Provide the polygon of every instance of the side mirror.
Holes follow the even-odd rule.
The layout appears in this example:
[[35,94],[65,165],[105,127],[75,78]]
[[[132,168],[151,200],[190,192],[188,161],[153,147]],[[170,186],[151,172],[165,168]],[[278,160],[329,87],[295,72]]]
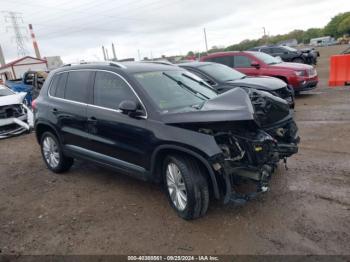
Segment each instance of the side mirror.
[[257,68],[255,69],[259,69],[260,68],[260,64],[256,61],[252,61],[251,66]]
[[118,109],[124,114],[126,114],[132,117],[135,117],[141,115],[141,110],[137,110],[139,109],[139,104],[134,101],[130,100],[124,100],[119,104]]

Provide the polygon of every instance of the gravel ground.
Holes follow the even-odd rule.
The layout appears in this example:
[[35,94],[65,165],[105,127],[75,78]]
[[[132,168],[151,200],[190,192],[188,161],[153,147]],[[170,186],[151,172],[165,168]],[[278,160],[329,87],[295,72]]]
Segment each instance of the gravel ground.
[[46,170],[33,134],[21,136],[0,141],[0,254],[203,254],[350,254],[350,89],[346,87],[333,89],[327,87],[329,55],[337,53],[345,47],[320,48],[321,56],[317,68],[322,81],[316,90],[298,97],[296,103],[296,116],[302,140],[299,153],[288,161],[288,171],[281,165],[273,179],[270,192],[261,197],[242,206],[222,206],[217,203],[212,203],[205,218],[193,221],[185,221],[177,217],[168,204],[165,196],[159,186],[138,181],[86,162],[77,162],[69,173],[62,175],[55,175]]

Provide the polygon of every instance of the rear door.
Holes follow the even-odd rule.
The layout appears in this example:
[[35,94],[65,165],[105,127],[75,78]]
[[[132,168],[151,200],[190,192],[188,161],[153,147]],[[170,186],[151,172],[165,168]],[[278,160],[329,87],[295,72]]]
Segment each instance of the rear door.
[[77,70],[75,71],[63,72],[54,77],[49,92],[49,94],[52,99],[50,107],[51,113],[55,122],[55,126],[58,126],[64,144],[69,146],[82,148],[86,147],[88,143],[87,120],[86,112],[87,106],[88,93],[92,80],[92,71],[81,71]]
[[[116,166],[126,171],[131,170],[138,175],[142,175],[145,171],[146,161],[145,163],[147,149],[150,139],[150,134],[146,129],[146,110],[141,104],[140,100],[126,80],[117,73],[106,71],[96,71],[92,95],[92,104],[87,107],[88,124],[90,135],[89,151],[101,161],[111,165]],[[134,118],[120,112],[118,109],[119,103],[125,100],[131,100],[140,104],[140,110],[143,110],[143,116]]]
[[234,62],[233,60],[234,65],[233,67],[237,70],[249,76],[256,76],[260,75],[260,69],[257,68],[252,66],[253,59],[247,56],[243,55],[235,55],[234,58]]

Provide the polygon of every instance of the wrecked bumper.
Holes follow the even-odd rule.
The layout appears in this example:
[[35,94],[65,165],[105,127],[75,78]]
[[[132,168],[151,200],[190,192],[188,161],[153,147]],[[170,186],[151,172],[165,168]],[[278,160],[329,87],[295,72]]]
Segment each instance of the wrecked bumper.
[[4,138],[21,134],[25,132],[29,132],[33,127],[33,114],[32,112],[27,106],[23,105],[25,112],[26,113],[18,117],[14,117],[4,118],[0,119],[0,138]]

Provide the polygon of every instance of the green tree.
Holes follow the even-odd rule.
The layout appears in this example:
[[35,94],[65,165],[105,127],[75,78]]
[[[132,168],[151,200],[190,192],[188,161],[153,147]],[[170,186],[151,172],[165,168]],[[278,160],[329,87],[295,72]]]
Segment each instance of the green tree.
[[337,31],[340,35],[349,34],[350,34],[350,15],[348,16],[341,21],[338,26]]
[[338,37],[342,36],[342,33],[339,33],[338,28],[340,24],[341,24],[343,20],[350,16],[350,12],[344,12],[346,13],[341,13],[333,17],[330,22],[326,25],[324,29],[324,33],[325,35],[329,35],[334,37]]

